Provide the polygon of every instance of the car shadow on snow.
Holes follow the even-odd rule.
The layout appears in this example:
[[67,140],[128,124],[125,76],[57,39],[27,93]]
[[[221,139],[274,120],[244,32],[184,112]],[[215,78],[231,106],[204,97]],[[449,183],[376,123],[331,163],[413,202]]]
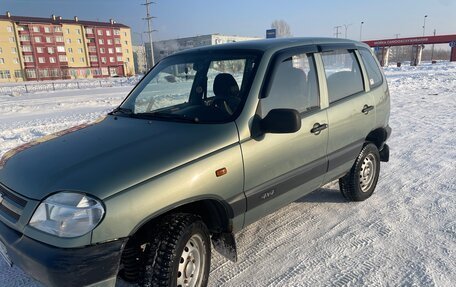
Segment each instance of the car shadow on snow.
[[304,196],[295,201],[295,202],[302,203],[310,203],[308,202],[315,203],[343,203],[347,202],[338,189],[320,188]]

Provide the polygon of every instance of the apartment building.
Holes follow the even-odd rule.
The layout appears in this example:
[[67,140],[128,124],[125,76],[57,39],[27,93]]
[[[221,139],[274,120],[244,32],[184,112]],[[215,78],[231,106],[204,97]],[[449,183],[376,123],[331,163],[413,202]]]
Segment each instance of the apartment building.
[[47,80],[81,78],[91,78],[121,76],[129,76],[135,74],[130,28],[111,19],[109,22],[100,22],[79,20],[76,16],[72,21],[53,15],[49,18],[18,16],[12,16],[9,12],[0,17],[0,82],[10,82],[26,80]]

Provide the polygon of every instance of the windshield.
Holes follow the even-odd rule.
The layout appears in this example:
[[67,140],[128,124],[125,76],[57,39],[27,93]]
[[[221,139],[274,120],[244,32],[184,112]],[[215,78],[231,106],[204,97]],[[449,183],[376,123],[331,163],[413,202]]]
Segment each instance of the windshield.
[[239,114],[249,90],[258,62],[258,55],[254,54],[205,53],[200,52],[180,55],[169,57],[160,62],[132,92],[124,102],[114,113],[137,117],[166,120],[184,121],[198,123],[218,123],[230,121]]

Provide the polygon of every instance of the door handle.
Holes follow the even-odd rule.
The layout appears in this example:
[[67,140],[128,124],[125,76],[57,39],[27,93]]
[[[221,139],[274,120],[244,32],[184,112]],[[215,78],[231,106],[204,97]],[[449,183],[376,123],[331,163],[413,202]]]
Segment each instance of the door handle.
[[323,130],[329,127],[328,126],[327,124],[322,124],[316,123],[312,126],[314,127],[309,131],[312,133],[316,135],[319,135],[321,132]]
[[374,106],[370,106],[366,104],[363,106],[362,113],[363,113],[367,115],[369,112],[370,111],[374,109]]

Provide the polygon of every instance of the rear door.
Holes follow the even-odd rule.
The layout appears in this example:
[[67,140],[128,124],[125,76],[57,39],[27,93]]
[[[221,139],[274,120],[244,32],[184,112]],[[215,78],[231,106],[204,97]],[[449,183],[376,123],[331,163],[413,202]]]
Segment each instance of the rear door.
[[350,169],[361,149],[367,136],[372,129],[375,123],[375,108],[372,95],[368,93],[368,89],[363,75],[364,71],[359,61],[359,54],[355,47],[331,46],[323,46],[321,56],[325,73],[328,95],[329,104],[328,113],[329,135],[328,144],[328,173],[325,179],[326,182],[339,177],[346,173]]
[[[289,108],[299,110],[301,117],[302,127],[298,132],[287,134],[270,134],[254,135],[248,140],[241,143],[244,161],[245,173],[245,188],[247,199],[246,225],[292,201],[317,188],[321,185],[327,167],[326,150],[328,135],[326,111],[321,109],[319,87],[314,57],[312,53],[306,49],[296,50],[282,52],[274,58],[267,79],[263,95],[257,110],[257,117],[264,118],[270,110],[280,108]],[[320,131],[312,130],[316,126],[324,126]]]

